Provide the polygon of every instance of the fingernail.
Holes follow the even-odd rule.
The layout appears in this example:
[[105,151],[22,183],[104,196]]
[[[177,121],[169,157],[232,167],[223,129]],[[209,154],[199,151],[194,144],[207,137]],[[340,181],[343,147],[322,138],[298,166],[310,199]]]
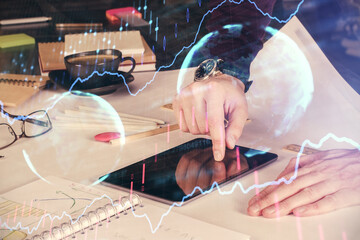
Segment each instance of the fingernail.
[[233,149],[235,145],[235,141],[234,137],[230,136],[228,139],[228,143],[231,148],[232,149]]
[[260,211],[260,206],[257,204],[255,204],[249,207],[249,211],[256,213]]
[[217,161],[221,161],[222,159],[222,157],[220,151],[215,151],[214,154],[214,159]]
[[273,207],[270,207],[265,210],[262,211],[266,211],[266,213],[270,214],[274,214],[276,209],[274,208],[276,207],[271,206]]
[[306,207],[298,207],[293,213],[296,215],[304,213],[306,211]]

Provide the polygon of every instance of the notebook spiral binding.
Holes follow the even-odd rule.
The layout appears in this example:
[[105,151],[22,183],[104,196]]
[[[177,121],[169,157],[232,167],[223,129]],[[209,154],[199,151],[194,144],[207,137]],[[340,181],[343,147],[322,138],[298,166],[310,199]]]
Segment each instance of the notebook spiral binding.
[[27,81],[23,80],[7,79],[0,79],[0,83],[10,84],[19,86],[34,87],[36,86],[36,81],[30,81],[32,80]]
[[84,234],[86,229],[93,230],[95,225],[101,226],[104,221],[110,222],[110,218],[115,217],[117,220],[120,216],[120,214],[127,215],[127,210],[135,211],[135,207],[138,206],[143,207],[142,202],[140,198],[137,194],[133,194],[129,197],[122,197],[120,200],[116,200],[103,206],[89,212],[78,218],[54,227],[49,231],[43,231],[42,233],[38,234],[27,240],[58,240],[63,239],[68,237],[72,238],[76,238],[77,233]]

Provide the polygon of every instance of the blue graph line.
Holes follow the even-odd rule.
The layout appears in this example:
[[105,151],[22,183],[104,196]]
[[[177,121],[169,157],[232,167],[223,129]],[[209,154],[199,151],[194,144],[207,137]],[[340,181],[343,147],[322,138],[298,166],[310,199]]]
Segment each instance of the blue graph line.
[[[272,16],[268,13],[263,11],[263,10],[258,7],[256,3],[250,0],[246,0],[250,3],[254,5],[257,10],[265,16],[269,17],[270,19],[275,20],[280,23],[287,23],[291,18],[297,14],[300,8],[304,1],[304,0],[301,1],[297,6],[296,10],[285,20],[281,20],[276,17]],[[231,0],[230,1],[231,3]]]
[[[225,192],[221,191],[219,186],[215,181],[209,190],[204,191],[198,187],[195,187],[192,193],[184,197],[181,203],[175,203],[169,207],[169,209],[161,218],[161,220],[155,229],[153,227],[149,218],[146,214],[142,215],[137,215],[132,211],[135,217],[146,217],[153,233],[158,229],[164,217],[168,215],[174,206],[182,206],[185,200],[190,197],[198,190],[203,194],[209,194],[216,187],[220,194],[225,195],[232,194],[237,186],[245,193],[246,193],[255,188],[261,188],[266,186],[279,184],[282,182],[289,184],[297,177],[297,170],[299,158],[304,149],[305,143],[315,147],[318,145],[313,145],[307,139],[304,143],[297,157],[296,167],[294,175],[288,180],[283,178],[276,181],[265,183],[261,185],[254,185],[245,190],[240,182],[235,183],[231,191]],[[122,74],[107,72],[100,73],[95,71],[85,79],[77,78],[71,86],[68,92],[71,92],[76,83],[80,81],[81,83],[86,81],[96,74],[99,76],[103,76],[106,74],[114,76],[115,75],[122,78],[127,89],[130,95],[135,96],[142,91],[153,82],[157,74],[162,69],[170,68],[175,62],[177,58],[183,51],[192,47],[196,41],[203,22],[206,16],[225,4],[228,0],[225,0],[206,13],[201,20],[193,41],[190,45],[183,47],[175,56],[172,62],[168,65],[160,66],[154,74],[153,78],[135,93],[132,93]],[[60,216],[51,217],[51,214],[44,215],[39,222],[39,224],[31,230],[27,227],[22,227],[20,222],[14,228],[10,228],[5,222],[3,225],[10,229],[18,229],[27,230],[31,234],[33,231],[38,229],[43,218],[48,217],[53,220],[57,219],[61,219],[65,216],[69,217],[72,223],[77,222],[80,218],[93,203],[106,197],[113,203],[113,201],[108,196],[104,195],[102,197],[94,199],[84,210],[82,215],[79,216],[76,221],[73,221],[70,215],[65,212]],[[295,12],[290,15],[287,20],[280,20],[276,17],[274,17],[260,9],[254,1],[247,0],[252,4],[265,16],[266,16],[281,23],[286,23],[297,13],[304,0],[299,3]],[[12,124],[16,120],[24,120],[28,118],[28,116],[20,116],[11,120],[8,114],[4,114],[2,110],[1,115],[7,118],[8,122]],[[47,108],[46,112],[54,107],[58,101],[59,101],[66,95],[62,94],[50,107]],[[359,145],[353,141],[346,138],[343,139],[360,149]],[[230,0],[228,2],[236,4],[241,4],[244,0],[237,2]],[[322,139],[327,139],[332,136],[335,140],[339,138],[330,134],[328,136]],[[5,104],[0,101],[1,110]],[[24,156],[26,157],[24,151]]]
[[[239,0],[241,1],[237,2],[233,0],[224,0],[224,1],[220,3],[215,7],[212,9],[207,11],[203,16],[200,22],[196,33],[194,39],[188,46],[184,46],[174,57],[173,61],[168,65],[164,65],[159,67],[157,71],[154,74],[152,79],[146,83],[143,87],[139,89],[134,93],[132,93],[123,75],[118,73],[106,72],[100,73],[96,71],[94,71],[91,75],[86,78],[82,79],[80,77],[76,79],[70,88],[69,91],[71,91],[74,86],[78,81],[83,82],[87,81],[89,79],[96,74],[99,76],[103,76],[106,74],[113,76],[121,77],[123,80],[126,87],[128,91],[131,96],[135,96],[141,92],[149,85],[153,82],[158,72],[163,69],[169,68],[173,65],[180,54],[185,50],[190,48],[196,43],[200,29],[203,23],[203,22],[208,14],[212,13],[224,4],[229,1],[231,3],[237,4],[237,5],[241,4],[244,0]],[[289,21],[299,10],[300,6],[303,4],[304,0],[301,1],[297,6],[296,10],[285,20],[281,20],[276,17],[272,16],[268,13],[263,11],[258,7],[256,3],[250,0],[248,0],[249,2],[250,3],[254,5],[256,9],[260,11],[263,15],[268,17],[271,19],[278,21],[280,23],[285,23]]]
[[[144,86],[134,93],[132,93],[128,85],[125,80],[124,76],[121,74],[109,72],[106,71],[102,73],[95,71],[89,76],[83,79],[79,78],[76,79],[69,89],[69,92],[71,92],[76,83],[80,82],[82,83],[88,80],[95,75],[102,76],[106,74],[113,76],[121,77],[128,91],[131,96],[136,96],[141,92],[149,85],[154,81],[157,74],[160,70],[170,68],[175,62],[178,56],[185,50],[191,48],[195,44],[203,22],[207,15],[213,12],[227,2],[239,5],[245,0],[237,2],[233,0],[225,0],[212,9],[207,11],[203,16],[200,22],[196,33],[193,41],[188,46],[184,46],[174,57],[173,61],[168,65],[164,65],[159,67],[155,72],[151,80],[147,82]],[[250,0],[246,0],[250,3],[261,13],[265,16],[269,17],[270,19],[278,21],[280,23],[285,23],[289,21],[299,10],[304,1],[299,2],[295,11],[285,20],[281,20],[276,17],[272,16],[268,13],[259,8],[256,3]],[[12,124],[17,120],[25,120],[28,116],[20,116],[17,118],[11,120],[7,114],[5,114],[9,123]],[[62,95],[59,99],[54,102],[51,106],[46,109],[46,112],[54,107],[55,105],[64,95]],[[0,105],[3,110],[4,104],[0,99]],[[4,114],[1,109],[1,115],[4,119]]]
[[[183,197],[181,203],[173,203],[169,208],[161,217],[158,223],[155,228],[147,214],[137,215],[134,208],[131,207],[133,215],[137,218],[141,218],[145,217],[149,224],[152,233],[155,233],[159,228],[164,218],[169,214],[174,206],[181,207],[186,199],[187,199],[194,195],[196,191],[200,191],[201,194],[205,195],[210,193],[216,188],[220,195],[229,195],[233,193],[238,186],[245,195],[250,191],[256,188],[264,188],[271,185],[278,185],[282,183],[289,184],[293,182],[297,177],[300,158],[307,144],[308,145],[317,149],[321,148],[322,146],[327,140],[332,139],[338,142],[344,142],[348,143],[352,145],[360,151],[360,144],[351,139],[344,137],[338,137],[330,132],[324,137],[320,140],[318,144],[314,144],[308,139],[303,142],[300,150],[297,156],[294,173],[287,181],[284,177],[275,181],[272,181],[261,184],[255,184],[245,189],[240,182],[235,182],[230,191],[222,191],[217,182],[213,183],[210,189],[203,191],[200,187],[196,186],[191,193]],[[94,199],[90,204],[86,206],[81,215],[75,220],[72,219],[71,216],[64,211],[61,216],[55,216],[53,217],[49,214],[43,215],[36,226],[31,229],[31,231],[29,227],[22,227],[21,222],[20,222],[14,227],[9,227],[5,221],[0,227],[5,227],[11,230],[21,229],[22,230],[27,230],[29,234],[38,229],[44,218],[49,217],[52,221],[56,219],[61,220],[64,216],[68,217],[72,224],[76,223],[95,202],[104,198],[108,198],[114,207],[118,206],[120,204],[114,204],[114,201],[108,196],[105,194],[100,197]]]

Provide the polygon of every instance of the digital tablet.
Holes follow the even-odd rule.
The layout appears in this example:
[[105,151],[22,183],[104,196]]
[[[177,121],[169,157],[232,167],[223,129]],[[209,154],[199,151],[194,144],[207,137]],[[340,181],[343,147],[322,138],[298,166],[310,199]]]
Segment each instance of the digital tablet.
[[202,195],[200,189],[205,191],[211,188],[214,182],[216,182],[221,185],[241,176],[248,174],[276,160],[277,154],[237,146],[232,150],[227,149],[223,161],[218,162],[214,160],[212,150],[212,143],[210,139],[198,138],[128,166],[101,177],[100,178],[103,184],[133,192],[138,194],[164,203],[171,204],[175,202],[188,202]]

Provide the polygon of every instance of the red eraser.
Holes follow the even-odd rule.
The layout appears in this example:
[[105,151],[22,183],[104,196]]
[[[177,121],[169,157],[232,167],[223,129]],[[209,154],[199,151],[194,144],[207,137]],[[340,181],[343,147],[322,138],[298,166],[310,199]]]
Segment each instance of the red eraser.
[[109,21],[114,23],[119,22],[120,22],[120,20],[117,16],[118,14],[133,15],[138,16],[136,17],[142,18],[142,14],[136,9],[133,7],[126,7],[122,8],[119,8],[106,10],[106,17]]
[[104,142],[109,142],[111,140],[115,139],[120,138],[120,133],[118,132],[103,132],[105,133],[101,133],[95,136],[95,140],[97,141]]

